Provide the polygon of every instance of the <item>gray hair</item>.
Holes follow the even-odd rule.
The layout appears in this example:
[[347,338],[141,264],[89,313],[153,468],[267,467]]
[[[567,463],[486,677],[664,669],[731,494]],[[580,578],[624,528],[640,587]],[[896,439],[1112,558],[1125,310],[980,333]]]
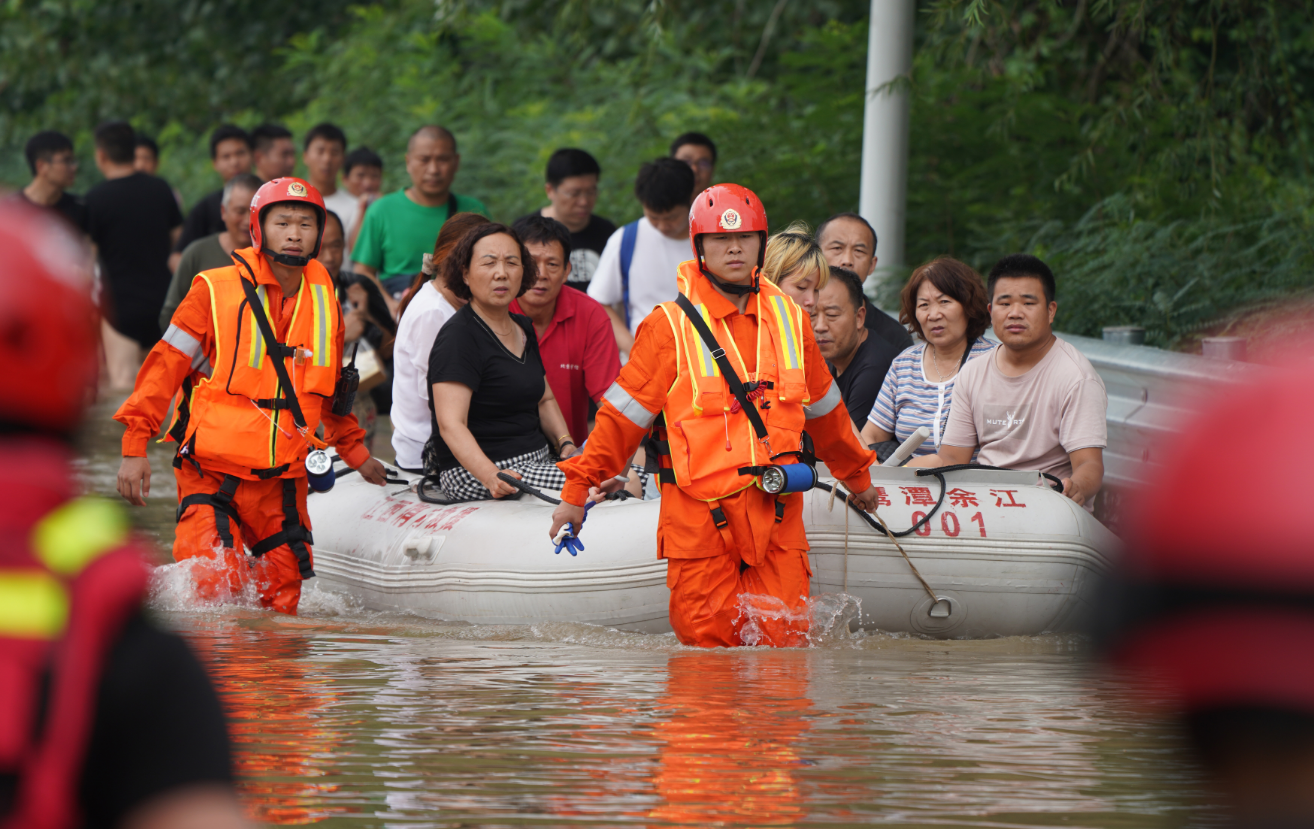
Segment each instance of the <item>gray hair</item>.
[[[242,173],[234,176],[226,182],[222,190],[221,205],[227,206],[232,193],[239,188],[246,188],[251,190],[253,194],[264,184],[260,179],[252,173]],[[249,200],[247,205],[249,209]]]

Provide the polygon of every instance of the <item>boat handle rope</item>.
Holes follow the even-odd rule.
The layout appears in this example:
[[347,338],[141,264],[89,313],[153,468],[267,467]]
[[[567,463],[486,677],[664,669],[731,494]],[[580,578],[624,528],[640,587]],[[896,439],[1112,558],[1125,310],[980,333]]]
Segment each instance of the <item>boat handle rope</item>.
[[[860,508],[846,494],[845,503],[872,527],[883,532],[891,541],[903,557],[931,600],[932,604],[928,612],[943,603],[947,611],[946,618],[952,611],[952,605],[948,599],[937,595],[926,579],[922,575],[897,539],[918,529],[929,517],[916,524],[904,533],[893,533],[878,514],[869,514]],[[844,588],[847,593],[848,515],[846,511]],[[816,486],[831,492],[830,504],[832,506],[840,485],[837,481],[834,487],[820,482]],[[937,510],[943,501],[946,486],[943,478],[938,476],[942,485],[940,501],[936,506]],[[938,470],[926,470],[932,472]]]
[[[966,470],[1011,471],[1017,471],[995,466],[973,463],[969,463],[933,468],[916,469],[916,474],[923,477],[937,472],[944,473]],[[1056,476],[1046,472],[1041,471],[1037,473],[1050,482],[1050,488],[1061,493],[1063,489],[1062,480]]]

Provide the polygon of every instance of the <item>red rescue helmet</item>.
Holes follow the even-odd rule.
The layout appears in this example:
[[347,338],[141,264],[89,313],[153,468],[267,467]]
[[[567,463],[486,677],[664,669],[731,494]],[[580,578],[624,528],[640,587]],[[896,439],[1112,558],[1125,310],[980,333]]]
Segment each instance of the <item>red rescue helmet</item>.
[[737,184],[715,184],[701,192],[691,205],[689,219],[690,238],[695,258],[701,257],[697,239],[699,235],[730,232],[758,232],[763,240],[758,259],[764,255],[768,226],[767,215],[760,200],[752,190]]
[[11,201],[0,205],[0,250],[4,251],[6,262],[0,273],[0,293],[0,362],[5,368],[5,381],[0,384],[0,422],[46,432],[67,433],[77,425],[84,409],[94,396],[99,364],[97,315],[90,297],[92,289],[89,254],[66,224],[45,211]]
[[[1279,370],[1264,370],[1258,381],[1229,390],[1192,421],[1164,457],[1163,468],[1139,495],[1125,534],[1129,548],[1115,578],[1107,636],[1116,662],[1165,681],[1175,700],[1190,712],[1238,706],[1277,708],[1314,714],[1314,600],[1314,515],[1302,475],[1314,466],[1314,437],[1308,429],[1314,406],[1314,367],[1307,355],[1314,351],[1312,342],[1303,350],[1304,360]],[[1281,452],[1266,460],[1238,447],[1237,434],[1279,442]]]
[[[280,177],[267,182],[258,189],[250,204],[250,234],[255,248],[278,263],[293,267],[303,267],[318,256],[326,222],[326,209],[321,195],[316,188],[304,180],[294,177]],[[307,256],[296,256],[274,252],[264,247],[262,228],[264,217],[269,208],[278,203],[297,203],[313,207],[317,213],[318,231],[312,252]]]

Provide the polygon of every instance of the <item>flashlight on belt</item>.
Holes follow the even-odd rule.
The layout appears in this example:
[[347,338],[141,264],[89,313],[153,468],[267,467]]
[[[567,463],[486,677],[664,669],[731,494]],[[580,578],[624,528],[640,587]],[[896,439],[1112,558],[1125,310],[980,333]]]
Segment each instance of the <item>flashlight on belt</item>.
[[813,466],[803,463],[772,465],[763,470],[760,477],[760,487],[770,495],[808,491],[813,488],[818,480],[817,472]]
[[335,481],[335,473],[332,462],[327,452],[320,450],[315,450],[308,453],[305,462],[309,486],[316,492],[325,492],[333,488]]

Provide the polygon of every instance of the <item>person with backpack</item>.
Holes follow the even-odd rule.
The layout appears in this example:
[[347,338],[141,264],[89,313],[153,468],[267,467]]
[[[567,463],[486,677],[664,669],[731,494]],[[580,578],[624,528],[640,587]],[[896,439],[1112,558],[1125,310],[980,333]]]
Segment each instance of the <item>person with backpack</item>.
[[689,211],[694,187],[694,174],[686,163],[670,158],[660,158],[642,165],[636,179],[635,194],[643,208],[643,216],[616,231],[607,242],[588,287],[589,296],[604,306],[611,319],[617,344],[622,355],[630,352],[638,325],[658,304],[672,300],[677,292],[675,277],[677,268],[687,256]]

